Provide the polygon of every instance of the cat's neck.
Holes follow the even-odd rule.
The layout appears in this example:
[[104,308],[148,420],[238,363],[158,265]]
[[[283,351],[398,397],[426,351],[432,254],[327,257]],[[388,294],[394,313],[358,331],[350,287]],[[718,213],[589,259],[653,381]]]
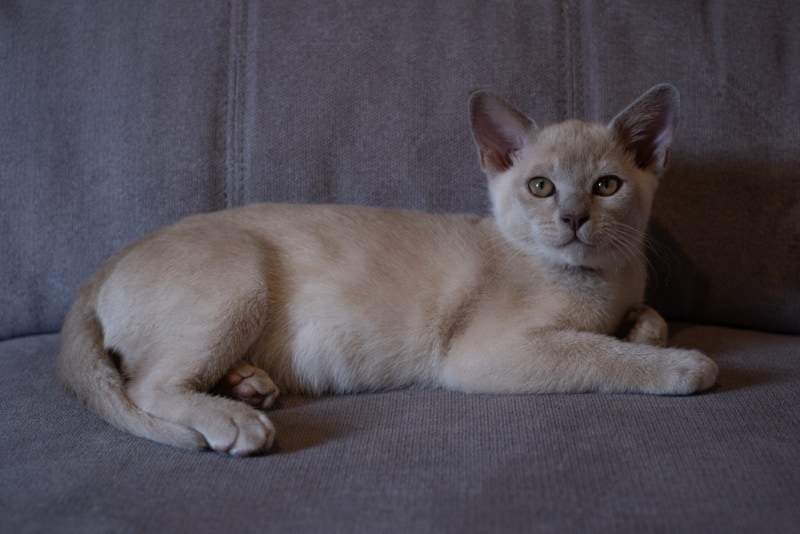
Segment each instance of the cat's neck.
[[613,332],[628,309],[642,304],[646,282],[646,273],[643,269],[643,252],[639,251],[626,262],[609,269],[601,269],[554,263],[530,253],[503,238],[493,221],[487,221],[495,235],[491,251],[486,254],[488,266],[498,283],[521,294],[526,294],[534,301],[545,296],[547,301],[562,300],[562,315],[577,319],[576,325],[568,322],[562,326],[568,327]]

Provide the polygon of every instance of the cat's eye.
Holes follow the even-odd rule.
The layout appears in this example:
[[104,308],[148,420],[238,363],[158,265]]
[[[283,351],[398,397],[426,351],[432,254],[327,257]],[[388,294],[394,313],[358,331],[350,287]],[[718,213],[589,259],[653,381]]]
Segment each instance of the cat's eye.
[[552,196],[555,192],[555,186],[548,178],[537,176],[528,181],[528,187],[530,191],[534,196],[542,198]]
[[618,191],[622,183],[619,177],[611,175],[606,175],[598,179],[595,183],[593,189],[593,194],[600,196],[610,196]]

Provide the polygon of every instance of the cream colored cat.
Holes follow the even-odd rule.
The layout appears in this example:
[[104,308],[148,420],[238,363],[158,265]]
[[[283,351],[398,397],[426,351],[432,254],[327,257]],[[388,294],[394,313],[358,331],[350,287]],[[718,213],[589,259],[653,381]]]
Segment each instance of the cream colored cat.
[[269,450],[276,432],[264,412],[281,390],[314,394],[386,389],[417,385],[490,393],[587,392],[634,392],[687,395],[714,385],[717,366],[699,351],[665,348],[666,324],[656,312],[642,305],[645,282],[643,243],[653,195],[668,158],[678,106],[678,91],[664,84],[647,92],[606,126],[572,121],[541,128],[506,101],[487,92],[476,92],[471,99],[471,123],[491,195],[494,216],[446,215],[362,207],[290,205],[258,205],[191,217],[142,238],[115,255],[82,288],[64,324],[58,370],[62,384],[113,425],[143,437],[177,446],[246,455]]

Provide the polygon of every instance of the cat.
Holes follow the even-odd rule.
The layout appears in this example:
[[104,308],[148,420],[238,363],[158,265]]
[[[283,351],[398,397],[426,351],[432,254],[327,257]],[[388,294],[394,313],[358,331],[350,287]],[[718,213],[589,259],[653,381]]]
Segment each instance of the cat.
[[141,238],[112,257],[80,289],[64,323],[58,365],[59,383],[109,422],[136,435],[174,446],[238,455],[258,454],[271,449],[276,431],[264,411],[282,390],[310,394],[358,392],[417,386],[490,393],[634,392],[677,396],[704,390],[716,383],[717,365],[700,351],[666,347],[667,325],[657,312],[642,304],[646,282],[644,244],[653,195],[667,164],[679,106],[678,90],[664,83],[649,90],[606,125],[572,120],[541,128],[509,102],[487,91],[474,91],[470,101],[470,121],[482,169],[487,177],[493,214],[485,217],[363,207],[264,204],[193,216]]

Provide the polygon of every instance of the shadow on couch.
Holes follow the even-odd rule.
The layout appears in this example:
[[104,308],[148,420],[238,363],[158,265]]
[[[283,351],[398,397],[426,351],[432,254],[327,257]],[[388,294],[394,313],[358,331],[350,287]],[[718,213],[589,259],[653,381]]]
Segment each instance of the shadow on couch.
[[800,238],[800,206],[796,192],[800,179],[798,172],[800,162],[776,159],[759,163],[720,157],[707,158],[702,164],[677,162],[656,196],[650,227],[649,274],[648,302],[668,320],[712,324],[783,333],[800,332],[800,282],[794,257]]

